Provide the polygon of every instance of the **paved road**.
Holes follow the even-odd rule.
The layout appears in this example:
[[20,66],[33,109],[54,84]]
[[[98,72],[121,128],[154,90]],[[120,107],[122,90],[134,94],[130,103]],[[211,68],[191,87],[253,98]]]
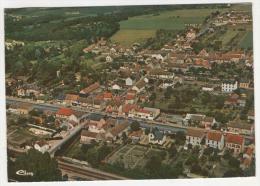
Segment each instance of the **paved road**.
[[54,156],[55,152],[60,149],[63,144],[65,143],[75,135],[79,133],[84,126],[84,124],[81,124],[77,126],[70,131],[68,132],[70,132],[69,135],[68,135],[53,146],[47,151],[49,152],[51,156]]
[[[174,124],[167,122],[161,122],[144,120],[136,118],[129,118],[121,117],[117,117],[115,118],[122,121],[123,120],[133,121],[137,121],[140,123],[141,127],[148,128],[152,127],[156,127],[160,130],[169,131],[169,132],[186,131],[187,127],[182,125]],[[9,103],[20,102],[24,102],[33,104],[33,108],[44,109],[49,109],[55,111],[56,111],[60,108],[65,106],[61,105],[44,103],[38,103],[34,101],[25,100],[20,98],[13,98],[7,97],[6,102]],[[83,112],[97,114],[104,115],[112,117],[115,117],[115,116],[105,112],[101,111],[90,111],[85,109],[87,108],[82,108],[73,106],[70,108],[77,111],[81,111]]]

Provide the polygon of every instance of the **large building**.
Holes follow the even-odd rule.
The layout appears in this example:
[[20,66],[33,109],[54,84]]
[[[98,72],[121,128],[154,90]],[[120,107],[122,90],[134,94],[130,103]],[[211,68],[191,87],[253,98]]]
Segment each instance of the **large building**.
[[222,89],[222,92],[228,92],[226,93],[232,92],[238,88],[238,82],[237,81],[229,80],[225,80],[227,81],[223,81],[221,87],[222,87],[221,91]]

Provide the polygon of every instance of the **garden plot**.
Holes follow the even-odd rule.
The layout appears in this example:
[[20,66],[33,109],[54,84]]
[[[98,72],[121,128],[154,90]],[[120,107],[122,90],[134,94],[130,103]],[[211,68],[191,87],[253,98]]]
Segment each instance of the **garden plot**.
[[140,168],[144,167],[147,161],[152,156],[158,153],[160,153],[163,151],[162,150],[144,146],[138,145],[125,145],[117,151],[108,159],[108,163],[110,164],[121,163],[123,164],[125,168],[134,169],[132,168],[140,167]]

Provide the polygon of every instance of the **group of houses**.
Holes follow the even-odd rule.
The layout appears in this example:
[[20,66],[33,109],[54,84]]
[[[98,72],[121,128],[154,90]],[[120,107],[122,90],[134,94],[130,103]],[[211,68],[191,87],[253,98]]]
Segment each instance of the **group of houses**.
[[245,138],[241,135],[233,133],[210,130],[210,131],[205,130],[196,128],[190,128],[187,130],[186,139],[186,145],[190,144],[193,146],[206,146],[214,148],[220,150],[220,151],[224,149],[224,147],[231,150],[237,155],[242,152],[244,151],[245,143]]

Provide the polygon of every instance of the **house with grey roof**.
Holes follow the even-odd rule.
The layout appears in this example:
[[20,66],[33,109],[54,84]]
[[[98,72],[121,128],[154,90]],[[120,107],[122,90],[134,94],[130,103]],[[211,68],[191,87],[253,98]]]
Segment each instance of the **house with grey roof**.
[[155,128],[153,129],[152,129],[148,135],[148,137],[149,143],[154,144],[163,145],[165,143],[166,139],[166,135],[161,131],[158,130],[160,129]]

